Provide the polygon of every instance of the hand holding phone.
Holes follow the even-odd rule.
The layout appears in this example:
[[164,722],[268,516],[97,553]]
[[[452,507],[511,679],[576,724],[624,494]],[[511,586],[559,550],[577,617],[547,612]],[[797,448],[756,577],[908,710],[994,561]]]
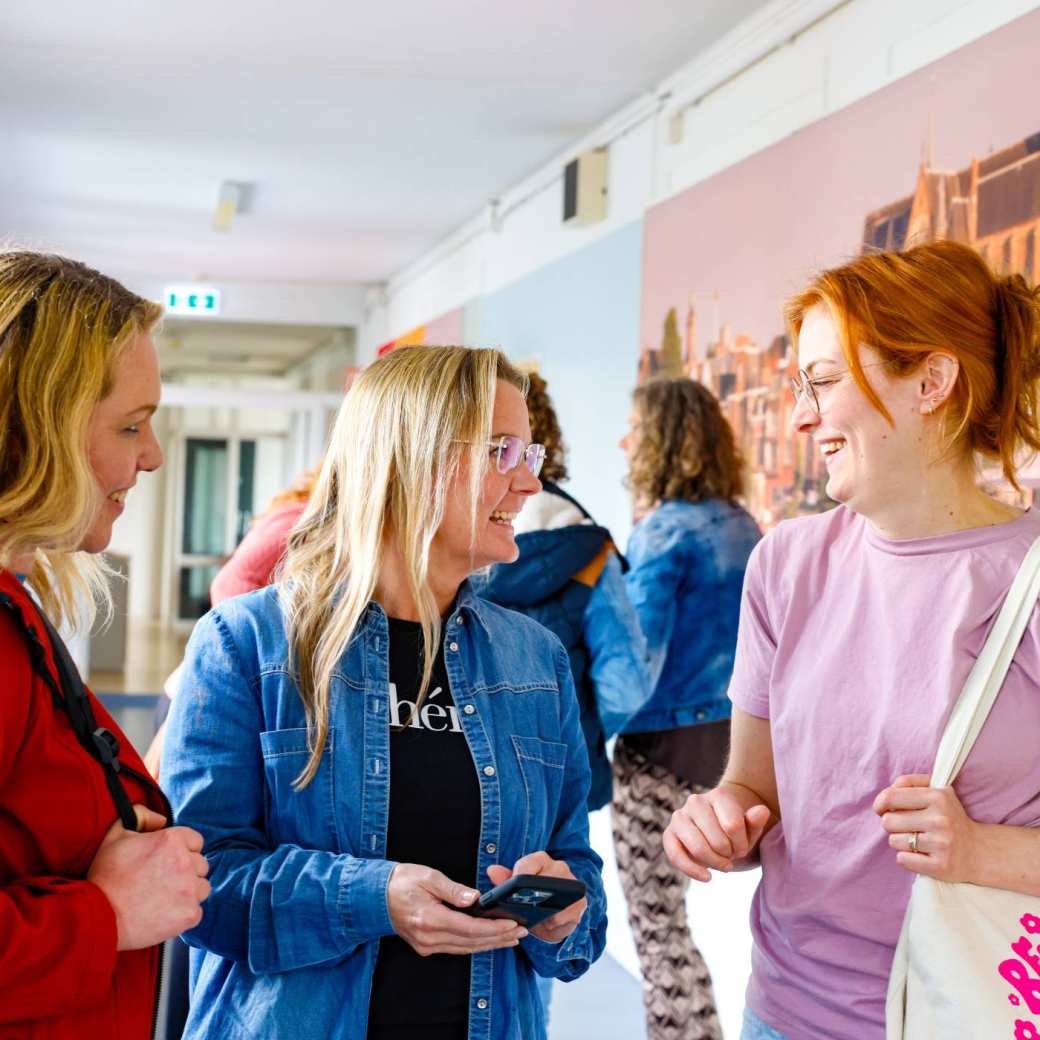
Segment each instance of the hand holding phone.
[[[487,874],[495,885],[499,886],[514,876],[525,876],[525,882],[531,882],[531,875],[535,875],[535,885],[552,879],[563,879],[580,884],[565,861],[555,860],[546,851],[538,851],[522,857],[514,865],[512,870],[500,865],[488,867]],[[531,928],[531,933],[546,942],[557,943],[566,938],[576,927],[587,907],[587,900],[583,895],[578,899]]]
[[485,893],[466,912],[474,916],[513,920],[531,929],[558,913],[585,896],[585,884],[578,880],[541,875],[515,874],[504,882]]
[[387,889],[387,902],[394,931],[422,956],[438,953],[461,955],[515,946],[527,935],[527,929],[511,920],[479,920],[465,913],[480,896],[476,890],[454,882],[439,871],[417,864],[398,863],[391,873]]

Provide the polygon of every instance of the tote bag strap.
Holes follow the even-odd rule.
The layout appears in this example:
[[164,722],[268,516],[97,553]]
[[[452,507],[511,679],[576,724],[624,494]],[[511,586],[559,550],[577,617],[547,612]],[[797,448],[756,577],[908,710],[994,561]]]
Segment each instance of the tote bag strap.
[[936,756],[931,782],[931,787],[943,787],[953,783],[974,745],[1001,688],[1040,594],[1040,537],[1031,546],[1024,559],[947,723]]

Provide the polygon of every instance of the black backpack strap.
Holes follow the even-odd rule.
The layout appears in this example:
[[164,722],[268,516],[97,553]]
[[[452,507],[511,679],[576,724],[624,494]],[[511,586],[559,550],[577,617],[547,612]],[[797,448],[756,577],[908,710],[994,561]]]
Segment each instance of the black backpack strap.
[[47,663],[44,646],[35,625],[28,623],[17,605],[7,594],[0,594],[0,604],[8,610],[26,641],[33,668],[46,684],[56,705],[66,712],[78,742],[102,767],[110,794],[124,828],[137,831],[137,820],[132,803],[119,777],[120,772],[124,772],[159,794],[164,806],[168,825],[172,822],[172,812],[164,794],[151,777],[121,762],[119,758],[120,747],[119,738],[110,730],[97,724],[90,699],[64,642],[43,613],[38,612],[50,643],[59,681],[57,685]]

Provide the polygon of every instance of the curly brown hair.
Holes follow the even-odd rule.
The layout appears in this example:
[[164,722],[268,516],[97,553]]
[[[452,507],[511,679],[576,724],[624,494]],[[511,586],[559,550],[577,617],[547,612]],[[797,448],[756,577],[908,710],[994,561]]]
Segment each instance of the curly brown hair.
[[637,441],[627,480],[638,504],[648,507],[668,498],[697,502],[711,497],[733,502],[744,493],[743,459],[731,427],[721,411],[718,400],[703,384],[686,378],[659,378],[638,386],[632,396],[637,425]]
[[531,372],[529,376],[529,387],[526,400],[534,442],[544,444],[546,452],[540,478],[544,481],[561,482],[567,480],[569,475],[566,465],[566,449],[555,410],[544,379],[537,373]]

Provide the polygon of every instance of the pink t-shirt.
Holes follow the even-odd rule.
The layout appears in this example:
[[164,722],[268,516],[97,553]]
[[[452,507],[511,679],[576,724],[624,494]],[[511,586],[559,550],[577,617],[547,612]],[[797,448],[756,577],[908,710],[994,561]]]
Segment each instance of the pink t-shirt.
[[[748,1004],[766,1023],[794,1040],[883,1040],[887,979],[913,876],[898,865],[871,803],[900,774],[929,773],[943,728],[1021,561],[1040,530],[1040,516],[1035,510],[1002,525],[907,541],[886,540],[853,511],[840,506],[825,514],[784,522],[756,547],[747,570],[731,698],[741,710],[770,720],[782,820],[761,843],[763,877],[752,906],[751,923],[755,941]],[[1040,826],[1040,612],[1035,613],[993,711],[955,786],[969,816],[980,822]]]

